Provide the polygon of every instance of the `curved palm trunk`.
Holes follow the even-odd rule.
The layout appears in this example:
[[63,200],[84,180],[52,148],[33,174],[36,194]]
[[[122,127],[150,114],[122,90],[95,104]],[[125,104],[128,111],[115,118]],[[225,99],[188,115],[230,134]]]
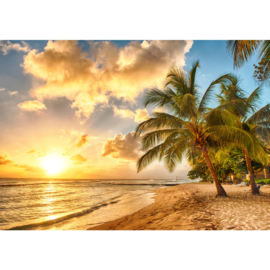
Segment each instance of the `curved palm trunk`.
[[249,173],[251,188],[251,192],[254,196],[256,194],[260,194],[259,190],[258,189],[255,181],[254,174],[252,169],[251,160],[249,155],[247,151],[245,150],[242,151],[244,152],[247,165],[247,168]]
[[217,196],[227,196],[227,195],[218,178],[215,171],[208,154],[208,150],[206,148],[202,148],[202,153],[205,160],[209,169],[214,180],[217,191]]

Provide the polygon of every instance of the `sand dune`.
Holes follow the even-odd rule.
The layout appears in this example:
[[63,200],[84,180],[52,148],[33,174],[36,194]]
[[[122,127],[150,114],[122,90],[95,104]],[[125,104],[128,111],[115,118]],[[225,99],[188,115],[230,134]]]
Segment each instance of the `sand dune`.
[[91,230],[270,230],[270,187],[262,187],[260,196],[251,195],[251,194],[243,191],[248,188],[229,185],[223,185],[229,197],[225,198],[221,197],[215,198],[216,191],[213,184],[193,183],[195,184],[184,184],[177,186],[167,188],[163,188],[156,190],[155,202],[131,215],[122,218],[90,229]]

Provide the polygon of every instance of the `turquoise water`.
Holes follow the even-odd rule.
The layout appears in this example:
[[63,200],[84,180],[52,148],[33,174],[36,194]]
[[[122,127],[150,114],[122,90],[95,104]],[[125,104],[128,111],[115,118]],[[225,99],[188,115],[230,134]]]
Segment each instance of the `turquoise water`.
[[181,183],[181,181],[159,180],[93,180],[51,179],[0,179],[0,230],[10,229],[43,230],[83,230],[119,218],[137,211],[154,201],[153,196],[153,190],[168,184],[174,184]]

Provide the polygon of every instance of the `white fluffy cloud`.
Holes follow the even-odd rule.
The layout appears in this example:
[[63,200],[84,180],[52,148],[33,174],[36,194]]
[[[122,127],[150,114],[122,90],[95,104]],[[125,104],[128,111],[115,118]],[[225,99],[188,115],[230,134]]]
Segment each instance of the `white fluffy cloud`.
[[140,142],[138,137],[134,138],[134,133],[136,132],[133,132],[129,133],[124,136],[121,133],[114,136],[116,137],[107,139],[105,143],[104,144],[102,152],[102,156],[110,156],[113,158],[117,159],[136,160],[139,158],[140,154]]
[[45,110],[48,108],[45,105],[37,100],[33,100],[31,101],[26,101],[19,104],[18,105],[19,108],[24,111],[40,111]]
[[31,94],[39,100],[50,98],[65,97],[73,102],[72,107],[77,109],[76,113],[77,117],[88,117],[94,111],[96,104],[107,104],[109,96],[113,96],[117,98],[123,98],[132,102],[145,88],[156,86],[161,86],[168,70],[172,65],[185,66],[185,53],[189,51],[192,45],[193,41],[157,41],[142,42],[136,41],[131,42],[124,47],[118,47],[113,43],[108,41],[98,42],[90,42],[90,52],[81,51],[77,41],[49,41],[47,45],[41,53],[36,50],[31,50],[24,58],[23,67],[26,73],[29,73],[43,81],[41,86],[32,90]]
[[11,50],[21,51],[25,52],[25,53],[30,51],[31,49],[30,45],[27,43],[23,41],[22,40],[22,45],[18,43],[12,43],[9,41],[3,42],[5,41],[0,41],[0,50],[5,56]]

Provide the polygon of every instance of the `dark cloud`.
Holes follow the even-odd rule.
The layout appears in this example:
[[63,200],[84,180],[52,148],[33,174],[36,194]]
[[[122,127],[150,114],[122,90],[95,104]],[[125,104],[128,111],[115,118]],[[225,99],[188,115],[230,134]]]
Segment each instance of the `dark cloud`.
[[132,133],[129,133],[124,136],[121,133],[116,135],[113,139],[111,138],[107,139],[105,143],[104,143],[102,156],[110,156],[113,158],[118,159],[135,160],[139,158],[140,142],[138,137],[134,138],[134,132],[130,132]]

